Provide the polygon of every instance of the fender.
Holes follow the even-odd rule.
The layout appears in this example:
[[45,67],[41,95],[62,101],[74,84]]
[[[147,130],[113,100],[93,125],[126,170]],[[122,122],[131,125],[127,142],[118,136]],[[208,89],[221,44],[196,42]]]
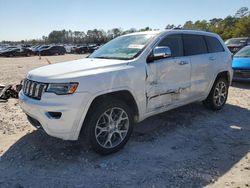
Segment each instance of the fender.
[[74,122],[75,126],[73,127],[72,134],[73,134],[72,136],[76,139],[78,139],[82,126],[86,117],[88,111],[93,101],[99,96],[107,94],[114,92],[122,91],[126,91],[130,92],[134,99],[138,108],[139,118],[141,115],[141,110],[139,105],[138,102],[137,98],[135,94],[132,90],[131,88],[127,87],[120,87],[118,88],[114,88],[98,92],[94,94],[88,94],[91,96],[86,104],[82,106],[81,110],[79,114],[79,118]]

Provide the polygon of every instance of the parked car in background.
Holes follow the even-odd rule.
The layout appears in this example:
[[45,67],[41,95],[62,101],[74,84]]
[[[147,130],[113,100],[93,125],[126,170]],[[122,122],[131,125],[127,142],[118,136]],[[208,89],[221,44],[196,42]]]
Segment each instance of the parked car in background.
[[231,82],[233,73],[232,68],[232,58],[231,53],[222,40],[217,34],[199,31],[181,30],[170,30],[161,32],[157,31],[134,33],[118,37],[104,45],[93,53],[87,58],[46,66],[30,71],[23,83],[23,87],[19,95],[20,105],[32,124],[43,128],[49,135],[66,140],[76,140],[81,136],[97,152],[104,154],[109,154],[120,150],[127,142],[133,130],[134,123],[139,122],[153,115],[197,101],[203,101],[204,105],[213,110],[219,110],[223,108],[227,100],[229,86]]
[[35,47],[34,46],[33,51],[35,55],[39,55],[39,52],[44,49],[46,49],[50,47],[50,45],[39,45]]
[[29,56],[34,55],[34,53],[31,49],[27,48],[9,48],[0,52],[0,56],[8,57],[21,56]]
[[77,47],[73,45],[64,45],[66,52],[67,53],[75,53],[75,50]]
[[250,81],[250,46],[247,46],[243,48],[235,54],[233,60],[232,67],[234,71],[233,81]]
[[99,46],[95,44],[90,44],[92,45],[84,45],[77,47],[76,46],[75,52],[79,54],[90,53],[92,53],[99,48]]
[[75,48],[75,53],[80,54],[88,53],[88,46],[87,45],[83,45]]
[[33,52],[34,51],[40,47],[42,45],[33,45],[35,46],[31,46],[30,48]]
[[250,45],[250,37],[242,37],[240,38],[234,38],[228,39],[225,43],[226,45],[233,54],[237,53],[239,50],[245,46]]
[[88,48],[88,53],[92,53],[100,47],[97,45],[89,45]]
[[40,49],[39,51],[40,55],[64,55],[66,52],[65,48],[63,47],[65,46],[54,45],[52,46],[48,46],[50,47]]
[[12,49],[18,48],[15,46],[8,46],[6,47],[1,48],[0,52],[5,51]]

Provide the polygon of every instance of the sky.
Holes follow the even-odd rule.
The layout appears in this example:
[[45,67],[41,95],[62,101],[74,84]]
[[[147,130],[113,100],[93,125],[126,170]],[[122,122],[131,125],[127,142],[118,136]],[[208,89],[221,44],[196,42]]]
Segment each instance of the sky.
[[40,38],[44,35],[47,36],[51,31],[64,29],[69,30],[87,31],[89,29],[101,29],[108,30],[116,27],[124,29],[135,28],[143,28],[148,26],[154,29],[164,29],[167,24],[173,24],[177,25],[182,24],[189,20],[193,21],[206,19],[207,20],[214,18],[223,18],[229,15],[234,15],[237,10],[242,7],[246,7],[250,8],[250,0],[176,0],[172,1],[166,0],[84,0],[0,0],[0,41],[5,40],[15,41],[17,40],[36,39]]

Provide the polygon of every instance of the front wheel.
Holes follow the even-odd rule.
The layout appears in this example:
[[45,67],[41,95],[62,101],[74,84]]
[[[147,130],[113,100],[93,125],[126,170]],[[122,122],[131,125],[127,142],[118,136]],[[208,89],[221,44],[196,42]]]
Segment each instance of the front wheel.
[[227,100],[228,94],[229,83],[228,82],[225,78],[217,78],[215,82],[209,94],[209,95],[205,101],[202,102],[205,104],[206,108],[207,107],[213,110],[219,110],[223,108]]
[[95,152],[102,154],[110,154],[119,151],[126,144],[128,140],[131,135],[133,128],[133,116],[131,111],[128,105],[122,101],[113,99],[111,99],[104,102],[95,104],[95,105],[88,114],[87,121],[84,128],[85,134],[87,141]]

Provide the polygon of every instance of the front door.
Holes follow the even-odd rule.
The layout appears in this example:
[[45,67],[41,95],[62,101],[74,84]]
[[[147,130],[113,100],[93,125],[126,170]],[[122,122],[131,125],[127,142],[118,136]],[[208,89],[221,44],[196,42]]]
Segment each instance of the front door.
[[189,96],[191,84],[190,85],[191,69],[191,65],[189,57],[183,56],[183,52],[182,35],[168,35],[156,46],[168,46],[171,50],[172,54],[171,57],[166,58],[155,61],[147,64],[147,81],[146,85],[147,107],[148,112],[156,110],[159,108],[163,108],[169,105],[187,100]]

